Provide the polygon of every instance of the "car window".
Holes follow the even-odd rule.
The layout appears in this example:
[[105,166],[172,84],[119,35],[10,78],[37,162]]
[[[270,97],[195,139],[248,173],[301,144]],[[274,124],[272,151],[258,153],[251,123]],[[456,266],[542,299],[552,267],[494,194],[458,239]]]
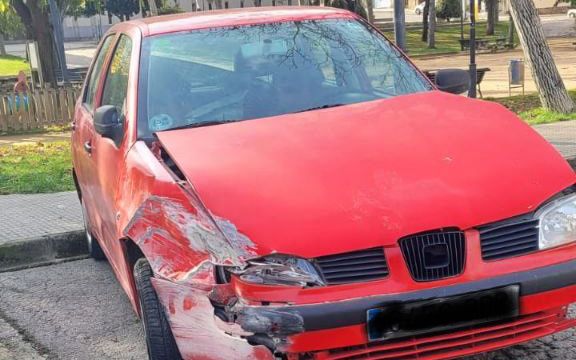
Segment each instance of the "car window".
[[93,110],[96,91],[97,91],[99,81],[102,67],[107,54],[113,39],[115,35],[109,35],[104,41],[98,53],[87,83],[83,101],[88,108],[88,109]]
[[124,107],[127,94],[129,70],[131,57],[132,45],[131,39],[127,35],[122,35],[119,40],[115,50],[107,72],[101,101],[101,105],[114,105],[118,110],[118,114],[124,114]]
[[185,126],[200,126],[204,123],[239,121],[312,110],[318,108],[362,102],[431,90],[431,84],[381,35],[357,20],[349,19],[327,19],[216,28],[156,36],[144,39],[140,74],[139,107],[138,125],[140,137],[148,137],[154,132]]

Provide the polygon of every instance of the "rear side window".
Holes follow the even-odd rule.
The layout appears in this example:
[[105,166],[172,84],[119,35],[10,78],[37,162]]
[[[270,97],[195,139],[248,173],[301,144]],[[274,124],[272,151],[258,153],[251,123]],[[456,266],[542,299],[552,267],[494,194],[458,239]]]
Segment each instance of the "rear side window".
[[114,37],[114,35],[110,35],[105,39],[103,44],[97,56],[89,78],[87,83],[86,90],[83,101],[91,111],[94,107],[95,94],[97,90],[101,71],[103,64]]
[[128,36],[122,35],[117,45],[108,69],[106,76],[101,105],[112,105],[117,108],[119,114],[124,114],[124,106],[127,94],[130,63],[132,47],[132,41]]

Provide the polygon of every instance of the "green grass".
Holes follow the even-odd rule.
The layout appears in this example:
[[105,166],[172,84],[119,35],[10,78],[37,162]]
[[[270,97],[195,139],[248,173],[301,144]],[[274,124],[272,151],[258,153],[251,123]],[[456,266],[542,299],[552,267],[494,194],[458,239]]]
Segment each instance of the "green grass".
[[[429,49],[426,42],[421,42],[422,29],[411,29],[407,31],[406,38],[406,45],[409,56],[417,56],[438,54],[460,52],[461,49],[459,41],[460,37],[460,26],[458,21],[458,25],[448,26],[439,26],[435,34],[436,40],[436,49]],[[508,28],[509,24],[505,21],[501,21],[496,26],[494,36],[486,36],[486,22],[477,23],[476,28],[477,38],[492,40],[502,37],[506,37],[508,33]],[[469,38],[469,25],[465,25],[464,30],[464,38]],[[389,39],[394,39],[394,32],[384,32]]]
[[0,76],[8,76],[17,75],[20,70],[24,70],[27,73],[29,73],[29,64],[22,58],[15,56],[9,55],[4,56],[0,56]]
[[50,143],[43,143],[9,146],[0,146],[0,194],[27,193],[43,193],[73,190],[74,186],[71,174],[71,166],[70,143],[65,141]]
[[[526,94],[528,95],[523,95],[501,98],[487,98],[486,100],[498,102],[517,114],[525,121],[529,124],[532,125],[557,122],[559,121],[576,120],[576,113],[566,114],[559,113],[547,110],[541,107],[541,103],[537,94]],[[576,103],[576,90],[569,91],[570,95]]]

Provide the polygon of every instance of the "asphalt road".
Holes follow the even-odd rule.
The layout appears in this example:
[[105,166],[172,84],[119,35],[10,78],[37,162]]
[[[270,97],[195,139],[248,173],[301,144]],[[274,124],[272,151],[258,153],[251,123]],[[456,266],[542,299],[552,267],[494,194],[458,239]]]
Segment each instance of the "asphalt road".
[[[75,360],[92,359],[146,359],[146,353],[140,323],[134,314],[126,297],[114,277],[108,264],[89,259],[8,273],[0,273],[0,360],[25,359],[71,359]],[[576,335],[573,329],[560,334],[489,354],[477,356],[467,360],[513,360],[576,359]]]
[[[90,259],[8,273],[0,273],[0,320],[8,324],[19,333],[20,338],[9,343],[1,334],[9,331],[3,330],[0,321],[0,359],[21,359],[33,358],[30,352],[23,352],[31,346],[39,358],[84,360],[101,359],[146,359],[146,349],[139,320],[135,315],[123,291],[116,280],[107,262],[96,262]],[[2,350],[4,346],[4,358]]]

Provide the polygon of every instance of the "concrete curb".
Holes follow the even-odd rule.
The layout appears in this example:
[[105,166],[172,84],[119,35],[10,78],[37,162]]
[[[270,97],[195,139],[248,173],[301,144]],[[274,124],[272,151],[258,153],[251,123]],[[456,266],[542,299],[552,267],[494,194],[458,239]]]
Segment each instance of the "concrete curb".
[[0,245],[0,272],[21,268],[39,266],[45,264],[61,261],[67,258],[73,258],[86,256],[88,252],[86,242],[84,230],[70,232],[21,240]]

